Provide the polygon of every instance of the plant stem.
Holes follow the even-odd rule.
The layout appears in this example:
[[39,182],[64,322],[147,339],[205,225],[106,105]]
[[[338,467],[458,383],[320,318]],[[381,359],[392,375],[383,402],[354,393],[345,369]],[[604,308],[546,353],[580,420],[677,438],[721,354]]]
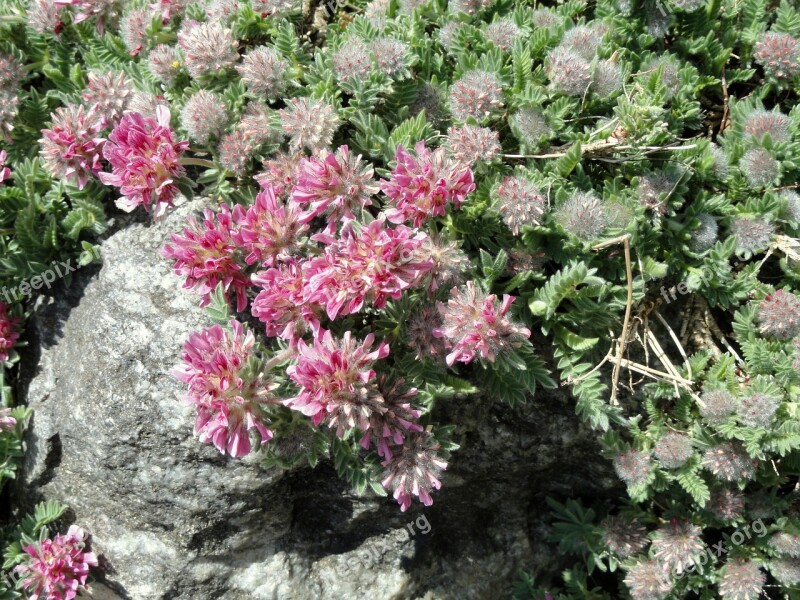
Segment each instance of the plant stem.
[[212,161],[205,159],[196,158],[188,157],[182,157],[179,161],[181,165],[186,166],[196,166],[205,167],[211,169],[216,168],[216,165]]

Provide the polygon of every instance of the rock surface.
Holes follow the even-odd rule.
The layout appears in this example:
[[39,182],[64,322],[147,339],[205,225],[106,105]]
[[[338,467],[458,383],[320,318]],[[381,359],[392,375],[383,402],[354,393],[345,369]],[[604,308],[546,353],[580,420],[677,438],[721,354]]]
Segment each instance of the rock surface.
[[188,333],[209,324],[193,295],[184,291],[159,252],[170,232],[182,230],[187,215],[201,204],[186,203],[161,224],[131,223],[103,242],[104,266],[78,270],[72,286],[38,302],[30,328],[29,373],[23,373],[21,394],[35,411],[29,438],[26,469],[21,482],[23,504],[53,498],[70,505],[76,521],[92,533],[94,548],[101,558],[97,597],[140,600],[273,599],[461,600],[508,597],[521,568],[533,573],[561,569],[545,539],[548,514],[544,496],[572,497],[597,495],[613,485],[606,462],[599,458],[593,434],[581,430],[574,414],[574,401],[563,391],[542,392],[525,407],[515,409],[488,399],[453,400],[438,409],[440,422],[457,422],[461,450],[456,452],[432,508],[416,506],[404,515],[391,498],[356,497],[328,464],[286,472],[264,469],[255,460],[231,461],[194,439],[192,411],[177,399],[182,386],[168,374]]

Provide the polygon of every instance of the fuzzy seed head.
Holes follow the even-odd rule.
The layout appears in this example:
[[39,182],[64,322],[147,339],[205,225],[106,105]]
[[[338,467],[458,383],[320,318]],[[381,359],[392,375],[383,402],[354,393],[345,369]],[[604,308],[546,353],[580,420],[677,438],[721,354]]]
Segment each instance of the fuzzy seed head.
[[595,26],[580,25],[567,30],[559,46],[574,52],[585,60],[590,61],[595,57],[604,33],[601,29]]
[[488,128],[471,125],[464,125],[460,127],[450,127],[448,134],[442,145],[449,156],[464,166],[473,166],[480,161],[490,161],[495,158],[500,151],[499,133]]
[[43,136],[39,142],[43,167],[55,178],[66,179],[81,189],[102,170],[100,150],[104,141],[99,134],[104,128],[104,121],[93,105],[88,111],[84,106],[70,104],[58,108],[51,116],[52,123],[48,129],[42,129]]
[[140,92],[136,91],[133,95],[125,112],[134,112],[139,113],[146,117],[153,119],[157,119],[157,108],[161,106],[168,109],[167,102],[164,97],[154,95],[148,92]]
[[579,54],[573,50],[559,45],[549,54],[548,59],[547,73],[553,88],[568,95],[580,97],[584,95],[592,81],[591,64]]
[[754,253],[766,249],[769,245],[775,232],[775,226],[768,222],[753,218],[745,217],[735,217],[732,222],[730,228],[731,235],[735,236],[737,244],[736,246],[737,252]]
[[427,82],[418,89],[416,98],[410,109],[410,115],[415,116],[424,110],[427,120],[432,123],[435,127],[443,122],[446,118],[446,113],[443,103],[443,97],[442,93],[438,87]]
[[545,29],[557,26],[563,22],[563,18],[559,16],[556,12],[549,8],[540,7],[534,10],[532,14],[532,23],[538,28],[545,28]]
[[287,154],[279,152],[263,163],[263,171],[255,176],[256,181],[264,188],[272,186],[276,196],[281,197],[288,193],[297,183],[297,174],[299,163],[301,156],[298,154]]
[[800,224],[800,194],[792,190],[785,190],[781,192],[780,196],[783,206],[783,212],[787,220],[788,220],[794,223]]
[[243,82],[250,93],[269,101],[281,97],[287,86],[286,75],[290,66],[289,62],[275,49],[265,46],[259,46],[245,56],[241,65],[237,67]]
[[265,15],[268,17],[275,17],[287,15],[300,12],[302,8],[300,0],[252,0],[251,3],[254,11],[258,14]]
[[780,174],[780,166],[778,162],[766,148],[752,148],[745,153],[740,160],[739,167],[752,188],[762,188],[773,184]]
[[735,520],[741,517],[744,513],[744,507],[745,503],[743,493],[725,488],[724,488],[713,493],[706,505],[705,508],[709,510],[719,519],[726,522]]
[[541,138],[549,135],[551,131],[540,109],[536,108],[522,108],[512,115],[510,122],[512,130],[520,143],[531,149],[538,147],[541,142]]
[[242,6],[246,3],[239,0],[212,0],[206,7],[206,13],[209,18],[208,21],[230,21]]
[[773,535],[768,542],[768,545],[775,551],[783,556],[794,558],[800,558],[800,535],[788,533],[789,532],[778,532]]
[[712,143],[710,146],[711,152],[715,161],[713,168],[714,175],[719,179],[725,179],[729,172],[728,157],[722,148],[716,144]]
[[180,119],[182,127],[186,130],[188,137],[199,144],[205,145],[211,137],[218,137],[228,125],[228,116],[225,104],[217,94],[203,90],[199,90],[189,98],[183,108]]
[[273,127],[271,121],[271,116],[272,112],[267,106],[256,102],[248,104],[240,121],[238,127],[245,137],[251,140],[257,145],[277,143],[281,140],[280,132]]
[[484,9],[489,7],[493,2],[493,0],[449,0],[448,5],[448,10],[454,14],[463,14],[474,15]]
[[485,30],[485,35],[487,39],[499,48],[505,51],[509,51],[513,46],[516,39],[522,35],[522,31],[511,18],[502,18],[494,21],[487,26]]
[[623,559],[642,552],[649,542],[646,529],[638,520],[619,516],[608,516],[601,524],[603,531],[603,545],[618,557]]
[[769,427],[773,420],[776,412],[781,403],[781,399],[765,393],[753,391],[741,398],[737,410],[740,422],[745,425],[751,427]]
[[759,306],[757,314],[761,333],[766,336],[782,340],[787,340],[800,335],[800,299],[794,294],[778,289],[775,293],[769,294]]
[[424,239],[418,249],[414,254],[412,262],[423,263],[428,263],[432,265],[430,269],[419,282],[419,287],[426,287],[432,293],[439,289],[462,284],[464,280],[463,275],[471,266],[470,260],[456,241],[449,240],[434,234]]
[[87,108],[97,105],[97,112],[105,119],[108,124],[115,124],[122,116],[123,112],[127,109],[134,92],[133,84],[124,73],[107,72],[103,74],[89,73],[87,87],[81,95]]
[[457,29],[461,26],[461,22],[457,21],[449,21],[442,26],[439,30],[438,36],[440,44],[447,50],[451,49],[455,34]]
[[800,74],[800,42],[789,34],[774,32],[766,32],[764,36],[755,46],[754,56],[755,62],[762,66],[767,75],[780,79],[790,79]]
[[370,23],[377,27],[382,28],[384,22],[388,15],[390,8],[390,0],[374,0],[367,4],[364,11],[364,15]]
[[586,241],[596,238],[606,229],[609,223],[609,218],[606,210],[600,199],[592,192],[576,192],[559,208],[555,217],[565,230],[582,240]]
[[601,60],[596,65],[592,77],[591,90],[596,94],[602,97],[610,96],[621,89],[623,80],[621,67],[615,62],[610,60]]
[[673,586],[669,574],[664,572],[662,566],[655,560],[643,560],[636,563],[628,570],[624,582],[628,589],[633,600],[664,600],[671,591]]
[[290,137],[290,147],[294,150],[305,148],[312,151],[329,147],[332,141],[333,136],[339,124],[339,118],[334,108],[325,102],[302,97],[296,97],[289,100],[286,108],[279,111],[282,126],[285,134]]
[[774,560],[769,564],[769,569],[774,578],[779,582],[785,586],[795,586],[800,584],[800,559],[795,558],[793,559],[784,559]]
[[682,433],[670,432],[660,438],[656,444],[654,451],[655,456],[663,467],[670,469],[678,468],[686,463],[693,453],[692,441],[690,437]]
[[56,5],[50,0],[30,0],[27,7],[27,25],[33,30],[40,34],[47,33],[54,33],[60,21],[59,17],[62,7]]
[[172,86],[179,74],[182,62],[182,59],[179,51],[176,47],[164,44],[158,44],[150,53],[147,60],[147,65],[153,75],[162,83],[168,87]]
[[0,91],[0,135],[4,134],[7,135],[14,129],[14,121],[18,113],[19,101],[19,97],[14,94]]
[[415,353],[415,359],[420,360],[438,356],[440,360],[447,354],[443,338],[434,336],[433,331],[442,327],[442,318],[438,310],[432,307],[423,307],[411,316],[407,325],[406,336],[407,344]]
[[637,451],[632,448],[619,454],[614,458],[613,464],[616,474],[629,486],[635,486],[644,483],[647,479],[651,470],[651,460],[650,453]]
[[450,89],[449,106],[451,113],[456,121],[463,122],[471,117],[480,122],[491,116],[502,108],[504,99],[502,85],[496,75],[482,70],[470,70],[462,78],[454,82]]
[[637,190],[640,204],[646,208],[652,210],[658,214],[662,215],[666,214],[668,207],[668,201],[674,198],[675,191],[682,177],[682,172],[675,169],[665,169],[663,170],[649,173],[640,177]]
[[531,181],[519,176],[510,176],[505,178],[493,189],[493,195],[499,207],[504,221],[514,235],[519,235],[523,227],[528,226],[533,227],[541,225],[547,205],[546,197]]
[[17,58],[9,54],[0,54],[0,90],[10,92],[14,91],[21,78],[22,69],[23,65]]
[[411,506],[412,498],[415,494],[426,507],[432,504],[430,492],[441,487],[440,478],[448,463],[440,457],[441,447],[433,435],[426,430],[405,436],[404,442],[393,450],[394,457],[382,463],[385,469],[381,483],[386,489],[393,492],[393,496],[400,504],[403,513]]
[[707,0],[670,0],[671,4],[677,9],[681,11],[688,12],[692,12],[697,10],[701,7],[706,5]]
[[126,13],[122,18],[120,22],[120,36],[129,52],[134,56],[147,47],[148,37],[146,30],[150,25],[151,19],[151,15],[147,10],[140,8],[133,8]]
[[712,424],[721,424],[728,420],[729,416],[736,410],[737,404],[737,400],[726,390],[711,390],[704,393],[701,398],[705,406],[699,408],[700,415],[708,422]]
[[708,214],[701,214],[696,216],[700,222],[699,226],[692,232],[691,242],[691,246],[694,252],[701,253],[713,247],[717,240],[719,227],[714,217]]
[[738,558],[732,558],[726,564],[722,578],[719,584],[719,590],[721,597],[725,600],[757,600],[761,597],[764,584],[766,580],[766,576],[755,562]]
[[408,62],[409,47],[407,43],[390,37],[379,37],[370,42],[369,46],[369,50],[374,57],[376,66],[380,72],[389,77],[394,78],[404,74],[407,70],[408,66]]
[[351,39],[341,45],[333,54],[332,59],[333,69],[340,81],[357,80],[363,79],[369,74],[372,69],[372,60],[367,46],[359,40]]
[[744,121],[744,134],[756,141],[759,142],[768,134],[773,142],[784,142],[790,140],[790,130],[791,120],[787,115],[775,110],[770,111],[759,109],[751,112]]
[[185,56],[185,66],[191,77],[195,78],[216,73],[233,67],[239,61],[238,43],[234,38],[231,30],[224,27],[217,22],[209,22],[186,26],[178,33],[178,43]]
[[401,13],[406,14],[412,14],[414,11],[416,9],[427,4],[429,0],[399,0],[399,8]]
[[661,564],[665,571],[673,571],[680,575],[689,565],[694,564],[694,559],[705,551],[705,545],[701,538],[702,532],[701,528],[687,521],[673,519],[670,523],[657,530],[652,544],[653,556]]
[[224,167],[240,177],[245,174],[255,151],[255,146],[254,142],[239,130],[235,130],[234,132],[224,135],[221,140],[218,148],[220,164]]
[[737,482],[741,480],[749,480],[753,478],[758,462],[750,458],[738,442],[725,442],[707,450],[703,456],[702,463],[704,467],[721,480],[731,482]]

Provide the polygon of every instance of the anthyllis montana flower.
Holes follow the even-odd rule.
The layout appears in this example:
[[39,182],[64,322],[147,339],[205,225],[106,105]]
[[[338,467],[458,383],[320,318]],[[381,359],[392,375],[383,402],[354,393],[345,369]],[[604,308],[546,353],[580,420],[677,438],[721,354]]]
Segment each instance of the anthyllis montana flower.
[[670,575],[664,571],[660,563],[652,560],[641,560],[633,565],[628,571],[624,581],[628,588],[632,598],[636,600],[663,600],[671,591],[673,586]]
[[739,442],[724,442],[707,450],[703,456],[702,465],[722,481],[735,482],[752,479],[758,465],[758,461],[749,457]]
[[725,422],[736,409],[737,405],[737,399],[726,390],[709,390],[704,393],[701,398],[702,404],[699,408],[700,415],[708,422],[714,424],[720,424]]
[[402,145],[398,145],[395,156],[396,166],[392,172],[389,181],[381,181],[381,188],[394,205],[386,210],[387,218],[394,223],[411,222],[416,228],[431,217],[444,216],[446,205],[452,203],[457,210],[475,186],[472,170],[453,159],[448,159],[443,148],[438,148],[432,152],[425,147],[424,140],[415,145],[415,157],[406,151]]
[[9,313],[8,307],[2,302],[0,302],[0,362],[8,360],[10,350],[15,344],[19,337],[19,331],[20,319],[16,317],[12,317]]
[[725,521],[732,521],[742,516],[744,512],[745,502],[744,495],[740,492],[726,488],[722,488],[712,494],[708,502],[706,503],[705,508],[709,510],[719,519]]
[[776,32],[767,32],[760,41],[756,43],[753,56],[755,61],[762,66],[766,74],[779,79],[790,79],[800,73],[800,42],[789,34]]
[[523,345],[530,338],[531,331],[506,317],[511,305],[515,298],[509,295],[504,295],[501,303],[494,294],[485,294],[476,286],[474,281],[469,281],[462,287],[452,289],[447,305],[439,303],[438,307],[443,320],[442,327],[434,331],[434,335],[444,338],[446,346],[450,351],[446,358],[447,364],[451,366],[456,362],[469,363],[477,357],[494,363],[498,355],[506,354]]
[[296,246],[299,236],[308,228],[300,222],[300,215],[295,205],[291,203],[284,203],[278,200],[273,186],[268,184],[257,195],[253,204],[246,208],[241,205],[235,205],[232,212],[237,229],[231,231],[231,236],[236,245],[246,253],[245,262],[249,265],[258,264],[265,267],[272,266],[276,260],[287,259]]
[[607,517],[601,524],[603,532],[603,545],[618,557],[623,559],[641,552],[649,542],[646,528],[636,519],[619,515]]
[[206,209],[201,224],[195,218],[190,217],[188,226],[182,234],[172,234],[170,243],[166,244],[162,251],[162,257],[175,261],[173,268],[175,273],[185,278],[184,288],[191,289],[201,296],[201,306],[207,306],[217,285],[221,284],[226,292],[231,290],[235,293],[237,311],[243,311],[247,304],[247,288],[252,284],[233,254],[237,247],[232,237],[233,226],[232,217],[227,205],[223,204],[219,213]]
[[287,373],[293,382],[301,388],[297,396],[284,401],[287,406],[311,417],[314,424],[318,426],[326,417],[327,413],[343,402],[355,402],[367,395],[367,384],[376,377],[372,367],[375,361],[385,358],[389,353],[389,346],[384,342],[379,343],[376,349],[372,349],[374,335],[370,334],[361,342],[354,338],[351,331],[345,332],[342,338],[334,338],[330,331],[320,330],[312,344],[299,340],[297,346],[297,363],[287,368]]
[[719,591],[722,598],[726,600],[756,600],[761,597],[764,584],[766,580],[766,575],[754,561],[740,558],[730,558],[724,568],[722,578],[719,584]]
[[255,339],[251,331],[246,331],[240,321],[230,320],[231,332],[217,325],[193,333],[184,344],[182,353],[183,363],[171,371],[175,377],[189,386],[185,400],[196,408],[197,414],[195,429],[203,443],[212,443],[222,453],[237,458],[247,455],[252,449],[250,437],[251,430],[256,430],[262,446],[273,437],[268,427],[264,409],[279,402],[271,393],[276,385],[264,379],[254,355]]
[[665,571],[673,571],[680,574],[700,555],[705,551],[705,544],[701,538],[702,531],[700,527],[684,520],[674,519],[656,531],[652,544],[652,553],[654,557],[663,567]]
[[681,467],[693,455],[692,439],[684,433],[668,432],[657,441],[654,450],[654,454],[662,466],[671,469]]
[[0,184],[11,177],[11,169],[7,166],[6,162],[8,159],[7,151],[3,150],[0,153]]
[[649,452],[629,449],[620,453],[614,457],[613,462],[614,469],[618,476],[629,486],[634,486],[639,485],[645,482],[650,474],[651,470],[651,457]]
[[41,130],[43,136],[40,140],[40,154],[44,168],[54,177],[64,179],[81,189],[102,170],[100,151],[105,140],[99,135],[106,125],[94,107],[87,110],[82,106],[69,104],[59,108],[53,113],[50,128]]
[[760,332],[766,336],[782,340],[787,340],[800,335],[800,299],[794,294],[781,289],[767,295],[758,307],[757,317],[760,325]]
[[322,313],[322,307],[315,303],[306,301],[305,294],[305,282],[301,263],[294,257],[264,271],[252,275],[252,283],[261,289],[252,302],[251,307],[252,314],[266,325],[266,336],[271,337],[279,337],[289,342],[293,349],[304,333],[312,330],[316,335],[320,326],[319,319]]
[[9,408],[0,408],[0,432],[7,431],[12,431],[16,428],[17,422],[15,418],[10,415],[11,409]]
[[471,70],[464,74],[462,78],[453,82],[450,88],[449,107],[454,119],[459,122],[463,122],[471,117],[480,122],[497,113],[504,105],[503,85],[495,74],[481,70]]
[[104,184],[119,187],[122,197],[116,201],[118,207],[128,212],[141,205],[150,212],[152,206],[155,218],[163,217],[179,190],[174,181],[186,172],[179,162],[180,154],[190,147],[187,141],[175,142],[170,125],[170,113],[164,106],[157,106],[157,119],[147,118],[138,113],[126,113],[110,135],[103,149],[104,156],[113,169],[111,173],[99,172],[98,176]]
[[72,524],[66,535],[58,534],[53,538],[28,545],[22,550],[27,554],[26,561],[13,569],[23,580],[23,586],[31,600],[72,600],[79,593],[87,590],[86,581],[91,567],[97,566],[98,562],[94,553],[86,551],[86,533],[80,528]]
[[215,22],[186,25],[178,34],[178,44],[184,53],[186,69],[193,78],[220,73],[232,68],[239,61],[238,46],[238,41],[234,39],[232,31]]
[[463,165],[471,167],[482,161],[492,161],[501,151],[498,132],[486,127],[481,127],[473,125],[465,125],[460,127],[450,127],[446,137],[442,144],[448,155]]
[[492,194],[496,200],[504,221],[514,235],[519,235],[525,226],[533,227],[540,225],[547,206],[547,200],[544,194],[536,187],[534,183],[521,176],[509,176],[502,179],[493,190]]
[[392,458],[383,461],[385,469],[382,481],[383,487],[393,492],[393,496],[399,503],[404,513],[410,506],[414,495],[427,507],[433,504],[430,492],[441,487],[440,473],[447,468],[447,462],[438,454],[442,447],[431,432],[426,430],[406,436],[402,445],[393,450]]
[[363,208],[372,204],[372,196],[380,190],[373,178],[374,171],[371,165],[361,160],[361,155],[353,155],[347,145],[339,147],[334,154],[323,149],[319,156],[301,159],[297,173],[297,182],[291,192],[291,200],[305,209],[301,217],[301,223],[307,223],[319,216],[324,216],[327,222],[326,230],[330,233],[334,232],[342,219],[353,220]]
[[283,131],[290,139],[290,147],[294,150],[305,148],[313,152],[330,146],[333,135],[338,127],[340,121],[336,111],[332,106],[323,101],[299,97],[288,99],[286,108],[279,110]]

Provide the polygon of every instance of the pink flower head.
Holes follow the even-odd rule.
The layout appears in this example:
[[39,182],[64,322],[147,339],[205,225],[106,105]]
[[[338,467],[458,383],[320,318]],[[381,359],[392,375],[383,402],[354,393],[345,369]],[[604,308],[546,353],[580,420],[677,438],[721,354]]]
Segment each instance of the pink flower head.
[[202,297],[200,305],[205,306],[209,304],[211,296],[217,285],[221,283],[226,292],[232,288],[237,297],[237,311],[243,311],[247,304],[246,290],[251,284],[234,254],[237,248],[232,237],[232,216],[227,206],[222,203],[220,213],[215,213],[209,209],[205,210],[202,225],[194,218],[189,218],[189,225],[182,234],[172,234],[171,238],[172,244],[166,244],[162,251],[162,257],[175,260],[173,268],[175,273],[185,278],[184,288],[191,289]]
[[319,156],[301,160],[298,171],[297,182],[291,193],[292,201],[302,205],[308,205],[308,210],[302,216],[302,222],[307,223],[316,217],[325,214],[328,220],[327,232],[333,233],[341,219],[355,219],[355,213],[372,204],[371,198],[380,188],[373,181],[373,168],[368,164],[362,163],[360,155],[354,157],[346,145],[341,147],[334,153],[323,150]]
[[317,306],[306,302],[304,296],[304,281],[301,266],[295,259],[290,260],[264,272],[253,275],[252,280],[254,284],[263,288],[252,302],[251,310],[253,315],[266,324],[266,334],[270,337],[278,337],[289,341],[294,348],[300,336],[310,330],[316,334],[320,327],[317,311]]
[[8,308],[4,303],[0,302],[0,361],[4,361],[8,360],[9,352],[19,338],[19,329],[20,319],[9,315]]
[[70,600],[76,597],[79,592],[87,590],[86,581],[90,568],[98,564],[95,554],[91,552],[85,552],[85,532],[73,524],[65,535],[57,534],[54,538],[43,540],[37,544],[30,544],[22,550],[28,555],[27,563],[16,566],[14,571],[24,577],[23,585],[27,591],[29,600]]
[[432,267],[432,263],[418,260],[415,253],[428,236],[399,224],[395,229],[385,227],[385,218],[378,218],[358,231],[354,221],[347,224],[342,232],[342,237],[337,240],[319,233],[314,239],[325,240],[330,244],[325,250],[323,255],[308,262],[305,271],[307,300],[323,305],[332,320],[341,314],[351,314],[359,311],[368,301],[377,308],[382,308],[389,299],[399,299],[405,290],[417,284],[422,276]]
[[57,109],[52,115],[52,123],[49,129],[41,129],[43,137],[39,140],[43,165],[53,177],[66,179],[76,184],[80,190],[84,188],[89,179],[101,173],[100,154],[101,147],[105,140],[97,135],[105,128],[105,123],[95,106],[87,110],[82,106],[70,104]]
[[157,120],[132,112],[126,113],[112,132],[104,148],[104,156],[112,166],[112,173],[99,172],[98,176],[104,184],[119,187],[123,197],[117,200],[117,206],[129,213],[141,204],[148,212],[155,201],[154,213],[156,218],[162,217],[179,191],[173,182],[186,172],[179,162],[180,154],[190,147],[187,141],[175,142],[170,124],[170,113],[166,107],[159,105],[156,109]]
[[391,180],[381,182],[381,189],[393,202],[395,206],[386,210],[387,218],[394,223],[409,221],[417,228],[428,218],[445,215],[445,206],[451,202],[457,209],[462,204],[466,196],[475,189],[472,170],[452,159],[447,158],[444,148],[438,148],[432,152],[425,147],[424,140],[415,144],[416,158],[408,153],[402,146],[398,146],[395,156],[397,166],[391,174]]
[[0,183],[7,179],[11,176],[11,172],[10,167],[6,166],[7,156],[7,152],[3,149],[0,153]]
[[453,350],[446,356],[446,362],[451,367],[455,361],[469,363],[478,355],[483,359],[494,362],[497,354],[506,352],[512,348],[518,348],[531,334],[530,330],[504,318],[515,298],[506,294],[499,305],[495,294],[487,295],[476,288],[474,281],[468,281],[464,287],[451,289],[451,297],[446,306],[439,302],[439,310],[443,318],[443,326],[433,334],[445,339],[446,346]]
[[106,22],[116,8],[116,0],[53,0],[53,4],[58,7],[71,6],[77,10],[72,21],[76,24],[96,16],[95,28],[100,36],[104,34]]
[[0,432],[5,431],[13,431],[16,427],[17,422],[15,418],[10,415],[11,408],[0,408]]
[[231,234],[233,241],[247,253],[245,261],[248,265],[259,264],[265,267],[272,266],[275,261],[286,258],[294,248],[299,235],[308,228],[301,223],[295,207],[291,204],[285,205],[277,200],[273,187],[268,183],[256,197],[254,204],[246,209],[240,205],[233,207],[233,218],[239,228]]
[[274,187],[275,196],[282,197],[292,189],[297,183],[297,175],[298,165],[302,155],[298,154],[287,154],[278,152],[270,159],[263,163],[264,171],[254,177],[259,184],[264,188],[270,185]]
[[311,418],[316,427],[323,421],[327,412],[331,412],[343,403],[351,402],[367,395],[367,383],[376,376],[372,366],[373,362],[386,357],[389,352],[389,346],[383,342],[378,345],[377,349],[370,351],[375,335],[369,334],[360,345],[348,330],[341,339],[335,339],[329,331],[320,329],[312,345],[307,344],[304,340],[298,340],[298,363],[287,368],[287,375],[302,389],[296,397],[283,401],[288,406]]
[[389,459],[385,460],[383,464],[386,469],[382,483],[383,487],[393,492],[393,496],[401,506],[401,511],[405,512],[410,506],[414,495],[417,496],[425,506],[430,506],[433,502],[430,493],[433,489],[440,489],[442,483],[439,479],[441,472],[447,468],[447,462],[436,454],[442,448],[430,431],[421,431],[405,437],[404,444],[395,449],[395,454]]
[[355,426],[364,432],[359,444],[366,450],[370,447],[371,441],[375,443],[377,453],[385,460],[393,459],[393,450],[402,445],[407,435],[416,432],[420,432],[424,430],[417,422],[422,412],[411,406],[411,401],[417,394],[417,388],[403,389],[404,379],[399,379],[391,383],[385,376],[379,375],[375,385],[370,386],[368,394],[363,402],[340,405],[336,411],[329,411],[329,424],[336,427],[337,433],[341,438],[344,430]]
[[202,443],[212,443],[222,453],[237,458],[247,455],[251,451],[250,430],[254,429],[258,432],[262,445],[272,438],[272,433],[265,425],[264,407],[277,402],[270,393],[277,385],[263,380],[253,362],[255,358],[252,353],[255,342],[252,332],[246,331],[240,322],[232,320],[230,324],[232,333],[216,325],[192,334],[183,346],[182,356],[184,364],[171,371],[174,376],[189,386],[186,400],[197,409],[195,429]]

